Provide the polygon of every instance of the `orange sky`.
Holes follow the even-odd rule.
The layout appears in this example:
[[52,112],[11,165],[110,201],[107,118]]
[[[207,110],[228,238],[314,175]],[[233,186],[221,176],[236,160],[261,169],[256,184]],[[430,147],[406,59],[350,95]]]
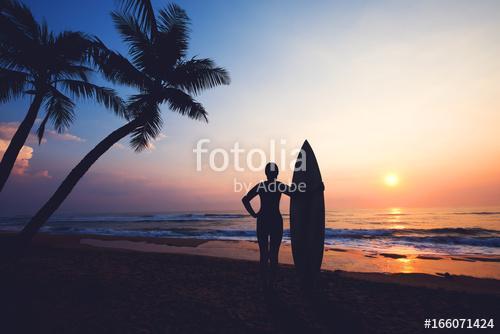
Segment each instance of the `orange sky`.
[[[500,204],[500,3],[496,1],[374,1],[353,4],[338,2],[278,5],[265,2],[255,3],[250,16],[230,5],[215,11],[199,13],[193,8],[193,54],[212,57],[231,72],[232,84],[203,94],[200,98],[209,112],[210,124],[196,123],[167,112],[163,133],[150,152],[136,154],[129,149],[125,140],[100,160],[76,189],[62,209],[70,211],[117,211],[125,208],[136,211],[241,209],[240,194],[233,193],[233,181],[255,182],[263,178],[263,172],[207,171],[197,172],[193,149],[199,139],[209,138],[209,149],[222,148],[228,150],[237,142],[246,149],[261,148],[268,152],[269,140],[285,140],[287,154],[308,139],[316,153],[326,185],[327,208],[350,207],[374,207],[487,206]],[[28,143],[33,150],[25,173],[10,181],[9,194],[0,198],[7,205],[20,202],[28,191],[32,197],[20,211],[31,211],[46,199],[69,170],[93,145],[121,123],[114,117],[94,107],[83,106],[87,118],[79,119],[66,137],[52,137],[41,147]],[[397,187],[385,187],[383,180],[388,173],[396,173],[401,181]],[[13,119],[5,119],[4,125],[20,118],[24,109],[6,105]],[[225,20],[221,16],[233,18],[227,27],[213,23]],[[287,181],[291,174],[285,172],[280,179]]]

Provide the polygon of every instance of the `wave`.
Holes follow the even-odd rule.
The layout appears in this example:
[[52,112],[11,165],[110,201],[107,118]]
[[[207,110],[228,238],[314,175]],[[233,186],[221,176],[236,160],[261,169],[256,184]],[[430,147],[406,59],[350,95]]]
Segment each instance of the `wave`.
[[355,237],[375,237],[394,236],[411,235],[415,234],[420,235],[459,235],[482,236],[496,236],[500,237],[500,231],[478,228],[446,228],[424,229],[335,229],[327,228],[325,232],[327,236],[340,236],[357,238]]
[[[345,245],[363,249],[372,247],[380,249],[397,246],[427,249],[459,254],[474,253],[491,253],[500,254],[500,230],[497,223],[500,218],[500,211],[466,208],[448,212],[409,212],[400,214],[383,212],[353,212],[329,211],[326,216],[325,243],[332,245]],[[93,215],[60,215],[54,217],[43,227],[42,231],[55,234],[101,235],[127,237],[219,239],[238,240],[256,240],[255,222],[248,214],[228,211],[218,212],[147,213],[143,214],[123,213],[116,213]],[[5,231],[19,231],[29,220],[29,216],[16,216],[14,217],[0,217],[0,230]],[[289,243],[290,237],[288,214],[284,213],[285,230],[283,240]],[[405,216],[398,219],[397,224],[407,228],[398,229],[389,228],[394,225],[390,216]],[[426,228],[430,223],[433,228]]]
[[61,227],[47,226],[41,229],[44,232],[59,234],[81,234],[96,235],[140,237],[185,237],[207,239],[214,239],[235,238],[244,240],[257,237],[254,230],[202,230],[185,228],[181,228],[164,230],[152,229],[128,230],[124,229],[120,230],[109,228],[90,228],[68,227],[67,226]]
[[477,228],[447,228],[425,229],[331,229],[327,228],[325,231],[325,238],[333,240],[344,240],[348,239],[355,240],[365,239],[386,241],[391,243],[402,244],[434,244],[461,245],[485,247],[500,247],[500,231]]
[[51,223],[61,223],[68,222],[75,223],[79,222],[92,223],[131,223],[136,222],[140,223],[155,222],[184,222],[188,221],[192,222],[203,221],[212,221],[237,220],[251,217],[247,214],[227,213],[186,213],[184,214],[167,214],[145,215],[114,215],[92,216],[63,216],[55,217],[50,220]]
[[379,213],[377,214],[373,214],[376,216],[409,216],[413,214],[405,213]]
[[420,244],[424,243],[431,244],[461,245],[473,246],[484,247],[492,247],[496,248],[500,247],[500,238],[494,237],[466,238],[468,237],[453,237],[448,236],[444,237],[400,237],[398,240],[413,244]]
[[[366,242],[380,242],[392,244],[421,246],[442,245],[456,245],[500,248],[500,231],[488,230],[476,228],[467,229],[459,228],[448,228],[424,230],[415,229],[411,230],[379,229],[370,230],[356,229],[336,229],[326,228],[325,233],[326,244],[349,241]],[[214,239],[256,240],[255,229],[211,229],[181,228],[173,228],[166,230],[151,229],[147,230],[143,229],[136,230],[128,229],[118,230],[110,228],[90,228],[46,226],[43,230],[48,233],[65,234],[75,234],[108,235],[128,237],[166,237]],[[290,230],[285,228],[283,236],[284,241],[290,240]]]
[[500,212],[492,211],[478,211],[474,212],[455,212],[451,214],[458,215],[500,215]]

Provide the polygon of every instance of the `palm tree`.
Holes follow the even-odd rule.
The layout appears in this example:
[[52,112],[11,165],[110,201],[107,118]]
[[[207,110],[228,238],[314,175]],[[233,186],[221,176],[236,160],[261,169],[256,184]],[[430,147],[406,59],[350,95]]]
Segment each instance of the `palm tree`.
[[160,132],[162,124],[161,105],[167,104],[171,110],[196,120],[207,121],[207,113],[201,103],[192,98],[203,90],[230,83],[229,73],[224,69],[216,66],[211,59],[186,58],[189,36],[189,19],[184,10],[174,4],[170,4],[155,15],[150,0],[125,0],[120,12],[113,12],[112,17],[116,27],[129,47],[131,61],[117,53],[105,49],[103,45],[95,49],[94,58],[107,78],[112,82],[124,84],[138,88],[138,93],[130,97],[127,106],[127,123],[106,137],[82,159],[70,173],[52,196],[35,215],[21,232],[22,240],[30,240],[62,203],[93,163],[117,142],[128,135],[132,135],[131,146],[138,152],[148,147],[150,143]]
[[20,151],[27,139],[41,108],[45,109],[45,115],[37,132],[40,143],[48,120],[59,133],[64,132],[73,121],[75,104],[71,98],[81,97],[94,99],[119,113],[124,112],[123,103],[113,90],[95,85],[87,80],[93,69],[85,65],[89,62],[90,51],[95,49],[97,40],[80,32],[66,31],[56,34],[50,31],[45,22],[39,23],[35,20],[29,8],[16,0],[0,0],[0,104],[13,99],[27,96],[31,97],[31,103],[27,113],[14,135],[0,163],[0,191],[3,189]]

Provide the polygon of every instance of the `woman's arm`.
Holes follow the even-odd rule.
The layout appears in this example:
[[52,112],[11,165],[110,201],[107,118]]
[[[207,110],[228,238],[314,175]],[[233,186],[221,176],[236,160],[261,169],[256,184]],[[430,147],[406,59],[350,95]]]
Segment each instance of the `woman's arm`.
[[259,216],[258,215],[254,210],[252,206],[250,201],[255,197],[258,195],[257,189],[259,185],[260,184],[257,184],[242,198],[242,202],[245,208],[252,217],[256,218]]

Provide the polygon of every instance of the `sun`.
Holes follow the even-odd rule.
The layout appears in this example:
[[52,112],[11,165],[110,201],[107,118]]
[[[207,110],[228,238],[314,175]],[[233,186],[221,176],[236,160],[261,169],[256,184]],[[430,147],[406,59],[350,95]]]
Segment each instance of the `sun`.
[[392,173],[385,175],[384,182],[385,184],[390,187],[394,187],[398,185],[399,183],[399,178],[396,174]]

